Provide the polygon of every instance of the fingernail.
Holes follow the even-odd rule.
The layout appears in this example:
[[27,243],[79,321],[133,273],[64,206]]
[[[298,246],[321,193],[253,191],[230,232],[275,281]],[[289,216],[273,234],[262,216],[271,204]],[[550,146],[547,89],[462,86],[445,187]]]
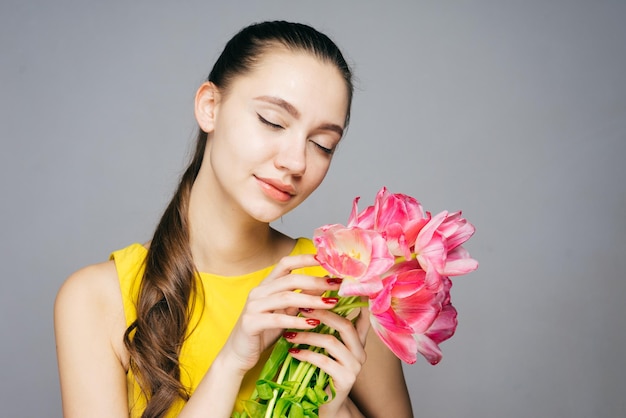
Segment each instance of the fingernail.
[[323,297],[322,300],[324,303],[331,304],[335,304],[338,302],[338,298],[334,297]]
[[283,333],[283,337],[286,339],[292,339],[296,337],[297,333],[295,332],[288,331]]
[[299,311],[307,313],[309,313],[313,312],[313,309],[309,308],[299,308]]
[[310,318],[306,320],[307,324],[311,325],[312,326],[316,326],[320,324],[320,320],[312,318]]
[[301,350],[297,348],[291,348],[288,350],[289,352],[290,353],[296,354],[294,353],[299,353]]
[[331,285],[337,285],[342,283],[342,279],[340,278],[327,278],[327,283]]

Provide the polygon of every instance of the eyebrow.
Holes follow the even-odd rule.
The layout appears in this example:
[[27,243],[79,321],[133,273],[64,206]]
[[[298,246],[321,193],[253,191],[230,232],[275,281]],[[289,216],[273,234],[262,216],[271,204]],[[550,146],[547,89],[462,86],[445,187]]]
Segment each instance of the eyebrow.
[[[295,118],[298,119],[300,118],[300,113],[292,104],[281,98],[273,96],[259,96],[254,99],[257,100],[264,101],[278,106],[282,108]],[[331,131],[336,132],[341,137],[344,131],[342,127],[336,124],[330,123],[323,123],[319,128],[319,129]]]
[[260,96],[255,98],[255,100],[265,101],[266,102],[277,105],[285,110],[292,116],[295,118],[300,118],[300,113],[292,104],[281,98],[273,96]]

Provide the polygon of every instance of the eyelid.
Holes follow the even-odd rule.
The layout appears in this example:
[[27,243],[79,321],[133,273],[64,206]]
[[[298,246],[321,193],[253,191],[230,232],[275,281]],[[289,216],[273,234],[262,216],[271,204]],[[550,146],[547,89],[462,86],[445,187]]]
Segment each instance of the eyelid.
[[314,141],[312,141],[315,145],[317,147],[323,152],[329,155],[332,155],[334,152],[336,147],[330,148],[325,147],[318,143]]
[[258,113],[257,112],[258,119],[264,124],[272,128],[277,129],[284,129],[284,127],[278,124],[271,122],[263,117]]

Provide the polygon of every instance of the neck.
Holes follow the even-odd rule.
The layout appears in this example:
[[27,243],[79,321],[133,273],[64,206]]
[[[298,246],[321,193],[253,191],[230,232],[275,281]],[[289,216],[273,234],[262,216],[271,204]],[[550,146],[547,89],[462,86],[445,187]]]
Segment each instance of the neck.
[[207,187],[197,181],[192,188],[189,203],[190,247],[197,270],[225,276],[232,276],[253,272],[276,263],[283,256],[289,253],[294,243],[292,239],[271,228],[269,224],[255,220],[243,214],[233,210],[222,201],[215,201],[207,191]]

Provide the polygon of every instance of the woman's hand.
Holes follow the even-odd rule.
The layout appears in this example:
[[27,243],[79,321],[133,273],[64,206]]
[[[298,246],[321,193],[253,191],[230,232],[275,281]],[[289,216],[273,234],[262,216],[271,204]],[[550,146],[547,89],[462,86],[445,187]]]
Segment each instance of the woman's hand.
[[285,335],[290,342],[325,348],[327,355],[307,350],[291,350],[291,355],[298,360],[306,361],[318,367],[332,377],[336,392],[335,397],[328,403],[320,406],[319,417],[363,417],[348,397],[366,359],[364,347],[369,327],[369,317],[366,308],[361,308],[361,312],[354,326],[348,319],[327,310],[303,310],[303,315],[310,319],[316,319],[339,332],[341,340],[332,335],[309,332],[290,332]]
[[[315,328],[322,319],[313,316],[305,317],[296,316],[300,308],[309,309],[321,313],[334,306],[336,301],[325,299],[320,296],[326,291],[338,289],[339,283],[326,277],[316,277],[291,273],[295,269],[320,265],[312,254],[284,257],[261,283],[249,293],[247,301],[239,318],[219,356],[228,356],[234,368],[243,374],[256,365],[262,352],[277,340],[285,329],[294,329],[309,330]],[[295,292],[298,288],[302,292]]]

